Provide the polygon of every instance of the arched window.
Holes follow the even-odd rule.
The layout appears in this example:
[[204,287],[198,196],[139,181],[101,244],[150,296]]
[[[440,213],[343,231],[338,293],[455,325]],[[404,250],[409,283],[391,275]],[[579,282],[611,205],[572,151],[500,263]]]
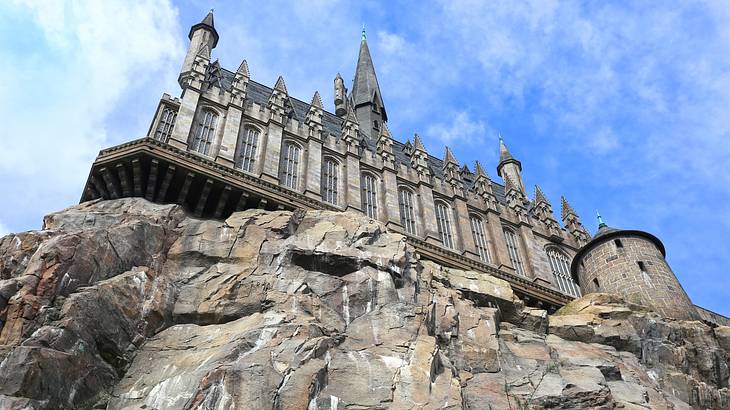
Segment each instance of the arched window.
[[555,282],[560,290],[564,293],[577,297],[581,296],[580,289],[578,285],[572,280],[570,272],[570,260],[567,255],[555,248],[548,248],[546,252],[548,257],[555,280]]
[[518,239],[515,233],[511,230],[505,227],[503,230],[507,247],[511,262],[517,273],[524,276],[525,272],[522,260],[520,254],[518,243]]
[[235,166],[243,171],[252,172],[254,168],[256,157],[259,136],[260,134],[259,130],[250,126],[246,126],[239,133],[236,150],[235,161]]
[[323,200],[334,205],[338,205],[338,198],[339,164],[331,158],[326,158],[323,164],[322,170],[321,191],[321,195]]
[[294,190],[298,189],[299,167],[301,152],[301,148],[296,144],[292,142],[285,142],[284,147],[281,168],[281,175],[280,179],[282,184],[287,187]]
[[452,232],[450,209],[446,204],[438,200],[435,204],[436,215],[438,231],[442,241],[445,248],[454,249],[454,242]]
[[154,137],[155,139],[163,142],[167,142],[172,132],[176,118],[177,112],[167,107],[165,107],[162,111]]
[[477,216],[471,214],[470,219],[471,230],[476,247],[478,253],[481,260],[485,262],[491,262],[491,259],[488,247],[484,228],[483,224],[483,220]]
[[209,155],[211,146],[215,137],[218,115],[213,111],[209,109],[204,109],[199,112],[197,119],[196,124],[189,146],[190,150],[206,155]]
[[399,198],[400,218],[401,224],[407,233],[413,235],[417,234],[416,228],[415,211],[412,191],[406,188],[401,188],[399,191]]
[[364,173],[361,177],[361,196],[363,208],[368,217],[375,219],[377,216],[377,198],[376,181],[375,177],[370,174]]

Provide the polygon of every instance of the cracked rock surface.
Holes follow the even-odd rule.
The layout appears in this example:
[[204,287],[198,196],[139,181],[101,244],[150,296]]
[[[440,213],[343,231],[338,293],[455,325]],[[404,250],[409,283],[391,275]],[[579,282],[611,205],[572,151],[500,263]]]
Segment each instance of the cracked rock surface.
[[158,205],[136,198],[81,204],[45,217],[43,230],[0,237],[0,409],[385,409],[514,409],[518,408],[597,409],[730,409],[730,327],[711,328],[699,322],[669,320],[610,295],[592,294],[576,300],[553,315],[523,305],[506,282],[482,273],[449,269],[418,257],[402,236],[359,214],[322,211],[297,212],[250,210],[234,214],[225,221],[193,219],[177,205]]

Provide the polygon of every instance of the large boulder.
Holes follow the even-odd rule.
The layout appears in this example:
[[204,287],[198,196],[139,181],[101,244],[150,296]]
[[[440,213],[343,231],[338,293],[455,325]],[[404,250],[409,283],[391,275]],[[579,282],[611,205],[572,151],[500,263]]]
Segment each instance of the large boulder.
[[728,361],[730,357],[730,330],[722,327],[712,329],[701,323],[669,320],[612,295],[585,295],[550,317],[545,310],[523,305],[508,282],[480,272],[447,268],[419,257],[402,236],[359,214],[324,211],[301,212],[250,210],[235,213],[225,221],[192,219],[178,205],[155,205],[137,197],[112,201],[93,201],[47,216],[43,230],[0,237],[0,408],[17,409],[109,408],[190,409],[236,408],[313,409],[559,408],[563,409],[662,408],[730,408]]

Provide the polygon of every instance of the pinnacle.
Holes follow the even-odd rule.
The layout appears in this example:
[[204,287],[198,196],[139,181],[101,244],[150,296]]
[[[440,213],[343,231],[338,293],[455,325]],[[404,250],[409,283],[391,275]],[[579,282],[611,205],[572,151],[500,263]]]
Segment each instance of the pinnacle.
[[282,76],[279,76],[274,87],[274,89],[284,92],[286,94],[288,94],[284,80]]
[[384,122],[382,125],[380,135],[388,138],[392,138],[392,136],[390,132],[388,126],[387,128],[387,123]]
[[504,143],[504,142],[500,134],[500,140],[499,138],[500,144],[500,162],[504,162],[505,161],[513,158],[511,154]]
[[335,78],[335,79],[339,79],[342,80],[342,77],[340,73],[338,71]]
[[445,147],[444,165],[448,164],[449,163],[457,164],[458,166],[458,162],[452,152],[448,146]]
[[569,214],[577,215],[575,211],[564,196],[561,196],[562,217],[564,220]]
[[535,185],[535,195],[534,200],[535,204],[543,202],[549,205],[550,204],[545,195],[539,186],[540,185]]
[[420,150],[426,152],[426,150],[421,140],[420,136],[416,133],[415,135],[414,133],[414,146],[416,150]]
[[486,178],[488,178],[488,176],[481,165],[479,161],[477,160],[475,163],[475,173],[477,177],[482,176]]
[[246,60],[244,58],[241,63],[237,71],[237,74],[239,74],[245,77],[249,78],[250,76],[248,65]]
[[318,91],[315,91],[310,105],[316,107],[320,109],[323,109],[323,104],[320,95]]

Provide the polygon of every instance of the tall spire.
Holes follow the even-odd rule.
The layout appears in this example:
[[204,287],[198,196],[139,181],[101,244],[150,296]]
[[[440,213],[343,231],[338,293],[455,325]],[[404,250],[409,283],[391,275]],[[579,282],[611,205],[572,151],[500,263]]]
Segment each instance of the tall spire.
[[505,144],[500,132],[499,136],[500,150],[500,163],[509,160],[513,159],[513,158],[506,145]]
[[213,8],[209,12],[201,22],[192,26],[189,33],[189,38],[192,40],[194,32],[199,29],[203,28],[209,31],[213,38],[212,47],[210,48],[215,48],[218,42],[219,36],[214,26]]
[[375,71],[374,66],[363,29],[362,39],[361,40],[359,54],[351,95],[356,109],[363,105],[374,105],[373,109],[377,111],[382,117],[382,121],[387,121],[387,117]]

